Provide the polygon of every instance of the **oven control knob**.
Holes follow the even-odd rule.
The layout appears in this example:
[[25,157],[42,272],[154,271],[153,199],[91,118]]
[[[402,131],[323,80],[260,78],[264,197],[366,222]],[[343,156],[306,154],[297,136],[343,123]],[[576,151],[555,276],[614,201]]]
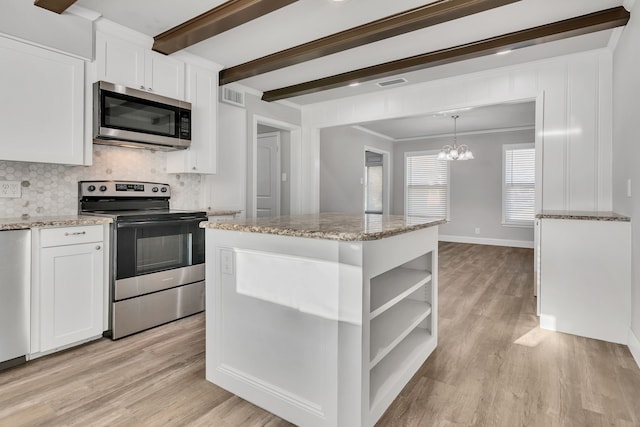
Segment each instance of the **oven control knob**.
[[96,188],[95,185],[89,185],[87,188],[88,191],[91,192],[95,191]]
[[161,190],[162,194],[163,193],[167,192],[167,188],[166,187],[162,187]]
[[157,191],[158,193],[158,187],[153,187],[152,190],[152,192],[156,193]]
[[107,187],[105,185],[101,185],[99,188],[100,191],[103,192],[107,190]]

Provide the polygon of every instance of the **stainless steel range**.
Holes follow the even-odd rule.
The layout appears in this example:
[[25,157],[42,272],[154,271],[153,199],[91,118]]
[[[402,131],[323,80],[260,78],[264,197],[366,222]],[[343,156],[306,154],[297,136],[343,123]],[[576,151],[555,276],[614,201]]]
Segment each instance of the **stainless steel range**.
[[116,339],[199,312],[204,310],[205,276],[205,234],[198,224],[207,219],[206,212],[169,210],[170,188],[169,184],[123,181],[81,181],[79,185],[79,213],[113,217],[111,229],[110,330],[105,334]]

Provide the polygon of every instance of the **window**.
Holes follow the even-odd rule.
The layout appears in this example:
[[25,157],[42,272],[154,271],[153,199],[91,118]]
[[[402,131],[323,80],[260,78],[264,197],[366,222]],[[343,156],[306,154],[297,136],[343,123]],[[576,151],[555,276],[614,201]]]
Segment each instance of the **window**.
[[503,224],[517,226],[533,226],[535,211],[535,150],[533,144],[503,145]]
[[449,218],[449,162],[437,160],[438,151],[425,151],[405,153],[405,174],[406,178],[405,195],[405,214],[411,216],[433,216]]
[[365,153],[365,177],[366,181],[365,186],[366,197],[365,204],[365,213],[383,214],[383,181],[384,177],[383,170],[383,154],[366,150]]

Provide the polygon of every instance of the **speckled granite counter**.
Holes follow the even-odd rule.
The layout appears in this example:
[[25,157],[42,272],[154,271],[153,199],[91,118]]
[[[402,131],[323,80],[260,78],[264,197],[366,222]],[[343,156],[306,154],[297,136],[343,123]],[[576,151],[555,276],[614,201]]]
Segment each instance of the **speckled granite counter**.
[[443,218],[423,217],[409,217],[397,215],[378,215],[372,214],[354,215],[335,213],[321,213],[270,218],[244,219],[223,223],[205,222],[201,223],[201,227],[208,228],[299,237],[347,241],[361,241],[376,240],[391,236],[442,224],[446,222]]
[[0,231],[37,228],[72,226],[106,224],[112,222],[111,218],[95,216],[73,215],[68,216],[37,217],[29,218],[4,218],[0,219]]
[[599,212],[595,211],[558,211],[546,210],[536,215],[536,218],[543,219],[556,219],[579,220],[608,221],[616,221],[629,222],[631,218],[609,211],[603,211]]

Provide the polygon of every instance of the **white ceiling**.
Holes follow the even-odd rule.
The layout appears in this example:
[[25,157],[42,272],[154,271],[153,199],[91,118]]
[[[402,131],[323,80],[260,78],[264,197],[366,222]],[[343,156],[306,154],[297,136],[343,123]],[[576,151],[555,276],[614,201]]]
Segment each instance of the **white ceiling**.
[[[449,47],[622,5],[623,0],[523,0],[492,10],[420,30],[243,80],[238,83],[262,92],[405,57]],[[300,0],[290,5],[190,47],[185,50],[227,67],[232,66],[309,41],[428,3],[423,0],[352,0],[336,3],[326,0]],[[224,2],[223,0],[192,0],[181,2],[170,0],[78,0],[76,5],[98,12],[108,19],[148,35],[155,36]],[[609,30],[585,36],[521,49],[508,55],[486,57],[399,75],[408,79],[410,84],[553,56],[606,47],[613,31]],[[355,94],[383,90],[371,82],[355,87],[346,87],[298,97],[288,100],[301,105]]]
[[[238,83],[261,92],[402,58],[441,49],[622,5],[622,0],[522,0],[506,6],[339,53],[243,80]],[[227,67],[237,65],[306,42],[431,2],[420,0],[351,0],[337,4],[328,0],[300,0],[288,6],[190,47],[186,50]],[[172,0],[77,0],[77,5],[98,12],[108,19],[150,36],[155,36],[224,2],[224,0],[192,0],[178,3]],[[489,56],[397,75],[408,80],[404,86],[436,79],[583,51],[607,47],[614,30],[607,30],[582,36],[525,48],[502,56]],[[533,127],[534,103],[490,106],[459,112],[458,129],[459,133],[518,127]],[[364,123],[361,127],[395,140],[452,134],[453,124],[450,113]],[[288,101],[302,105],[364,93],[394,89],[378,87],[375,83],[387,78],[368,82],[356,87],[345,87],[292,98]]]
[[358,124],[359,127],[394,141],[410,140],[428,137],[447,136],[454,135],[454,124],[453,115],[458,115],[456,127],[459,134],[512,129],[535,128],[535,101],[518,103],[508,103],[438,112],[429,115],[383,120]]

